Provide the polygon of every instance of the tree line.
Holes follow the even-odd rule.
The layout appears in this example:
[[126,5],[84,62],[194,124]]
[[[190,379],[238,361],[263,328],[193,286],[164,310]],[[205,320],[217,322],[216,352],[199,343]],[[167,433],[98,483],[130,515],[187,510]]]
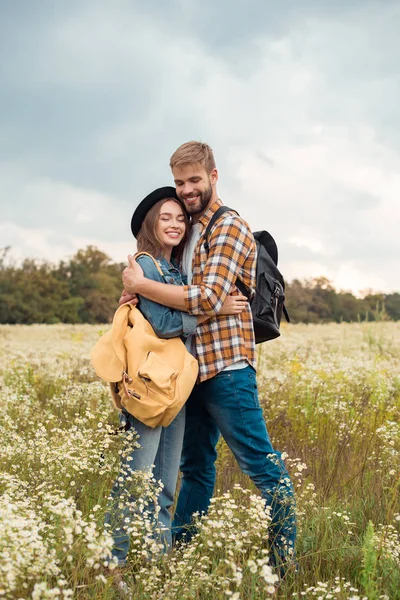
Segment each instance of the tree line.
[[[45,262],[28,259],[18,266],[7,259],[7,248],[3,250],[0,260],[0,324],[65,323],[104,323],[111,322],[121,293],[121,273],[126,264],[113,262],[107,255],[95,247],[89,246],[85,249],[79,250],[72,258],[55,265]],[[325,277],[321,277],[302,281],[296,279],[286,285],[287,306],[292,322],[314,323],[386,320],[400,320],[400,293],[385,294],[369,292],[362,298],[357,298],[351,292],[336,291],[331,282]]]

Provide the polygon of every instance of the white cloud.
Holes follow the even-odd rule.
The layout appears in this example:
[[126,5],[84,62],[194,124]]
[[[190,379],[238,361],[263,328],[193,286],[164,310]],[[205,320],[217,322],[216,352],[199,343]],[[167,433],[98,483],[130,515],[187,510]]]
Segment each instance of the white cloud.
[[323,246],[321,240],[315,238],[307,237],[298,237],[294,236],[287,241],[291,244],[299,248],[306,248],[310,250],[314,253],[319,253],[323,250]]
[[384,277],[379,276],[379,274],[370,273],[364,269],[357,268],[352,262],[342,264],[333,275],[333,278],[336,284],[339,289],[352,291],[359,295],[366,289],[373,289],[385,292],[391,292],[392,290],[391,286],[387,282]]
[[34,229],[26,227],[20,227],[8,222],[0,223],[0,235],[2,242],[2,247],[12,246],[11,258],[19,264],[27,257],[32,257],[54,264],[71,257],[80,249],[85,248],[90,245],[98,248],[113,259],[114,261],[126,263],[128,254],[133,254],[136,250],[136,243],[134,239],[123,241],[107,242],[94,236],[73,236],[66,238],[64,237],[57,243],[54,238],[54,233],[52,230],[41,228]]
[[346,261],[337,266],[333,266],[326,262],[321,262],[309,260],[305,262],[298,260],[293,260],[285,263],[285,274],[288,280],[299,279],[305,279],[325,277],[335,283],[335,288],[339,291],[350,291],[358,296],[362,296],[365,290],[377,290],[381,292],[388,293],[393,292],[393,286],[390,285],[390,274],[387,269],[383,270],[382,275],[369,272],[359,267],[352,261]]
[[12,251],[10,256],[19,263],[25,258],[30,257],[49,261],[55,263],[73,253],[74,249],[69,240],[67,243],[55,243],[52,232],[46,229],[40,228],[33,229],[19,226],[9,222],[0,223],[0,229],[1,243],[3,247],[10,246]]
[[34,227],[40,230],[44,227],[55,235],[70,236],[88,233],[94,234],[102,240],[118,237],[123,233],[128,233],[130,229],[130,220],[133,210],[127,201],[117,196],[111,196],[94,189],[81,188],[64,181],[56,181],[45,178],[34,179],[28,176],[21,170],[14,168],[13,172],[0,171],[0,195],[8,200],[2,211],[3,218],[30,229]]

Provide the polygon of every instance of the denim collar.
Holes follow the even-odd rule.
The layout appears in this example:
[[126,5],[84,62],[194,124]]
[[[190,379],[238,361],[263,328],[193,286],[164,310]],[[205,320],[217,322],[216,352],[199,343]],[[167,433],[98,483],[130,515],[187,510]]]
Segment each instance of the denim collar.
[[175,258],[171,258],[171,259],[170,263],[164,256],[160,256],[157,260],[158,260],[159,264],[165,269],[169,271],[179,271],[179,267],[178,263]]

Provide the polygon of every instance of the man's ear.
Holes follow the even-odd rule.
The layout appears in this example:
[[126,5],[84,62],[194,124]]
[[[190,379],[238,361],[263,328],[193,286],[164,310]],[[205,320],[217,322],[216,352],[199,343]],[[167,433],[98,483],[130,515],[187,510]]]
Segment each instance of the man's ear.
[[215,167],[211,172],[210,175],[210,179],[212,184],[216,184],[218,180],[218,171]]

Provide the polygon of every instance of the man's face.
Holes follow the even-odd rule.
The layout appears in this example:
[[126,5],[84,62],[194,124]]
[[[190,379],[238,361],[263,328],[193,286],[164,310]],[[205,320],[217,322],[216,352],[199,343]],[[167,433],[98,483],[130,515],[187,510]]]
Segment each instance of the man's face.
[[188,214],[195,215],[204,211],[210,202],[212,198],[218,176],[216,168],[209,175],[205,168],[200,164],[192,164],[182,168],[174,167],[172,170],[177,194],[186,207]]

